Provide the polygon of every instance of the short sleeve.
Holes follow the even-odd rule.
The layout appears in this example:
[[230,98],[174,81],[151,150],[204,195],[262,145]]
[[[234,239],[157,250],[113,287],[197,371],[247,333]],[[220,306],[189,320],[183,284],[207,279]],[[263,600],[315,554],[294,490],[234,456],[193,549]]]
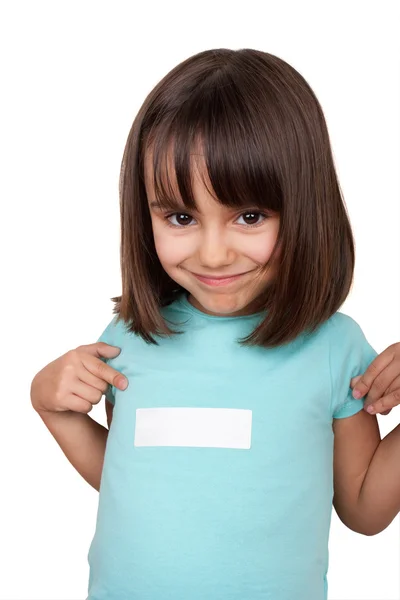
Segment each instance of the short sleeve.
[[350,383],[353,377],[363,374],[367,368],[376,357],[377,353],[367,340],[360,326],[350,317],[341,313],[336,313],[332,319],[332,326],[330,344],[330,355],[331,387],[332,391],[331,402],[332,418],[344,418],[352,416],[362,410],[364,405],[364,399],[357,400],[353,398]]
[[[110,345],[120,347],[118,343],[117,325],[116,321],[117,317],[114,317],[105,329],[96,342],[103,342]],[[106,399],[113,405],[115,405],[115,387],[109,384],[105,394]],[[102,361],[108,364],[112,364],[113,359],[108,359],[104,357],[100,357]]]

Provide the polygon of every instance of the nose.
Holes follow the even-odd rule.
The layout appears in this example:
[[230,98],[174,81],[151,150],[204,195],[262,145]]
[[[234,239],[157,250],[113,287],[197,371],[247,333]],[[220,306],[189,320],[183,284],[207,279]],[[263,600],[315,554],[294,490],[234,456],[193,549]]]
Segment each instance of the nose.
[[235,252],[229,243],[227,236],[219,227],[213,227],[203,231],[199,244],[199,261],[202,267],[210,269],[219,269],[231,265],[235,258]]

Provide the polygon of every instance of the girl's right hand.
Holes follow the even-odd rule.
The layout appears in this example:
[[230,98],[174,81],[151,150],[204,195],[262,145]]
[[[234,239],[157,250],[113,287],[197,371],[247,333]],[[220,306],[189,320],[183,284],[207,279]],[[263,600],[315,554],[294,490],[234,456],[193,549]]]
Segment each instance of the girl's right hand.
[[123,375],[101,360],[100,357],[115,358],[120,352],[120,348],[101,342],[80,346],[68,352],[50,363],[37,373],[31,383],[31,400],[33,408],[38,412],[53,412],[70,411],[84,413],[89,413],[92,409],[94,404],[98,403],[107,390],[109,384],[122,390],[126,389],[128,381]]

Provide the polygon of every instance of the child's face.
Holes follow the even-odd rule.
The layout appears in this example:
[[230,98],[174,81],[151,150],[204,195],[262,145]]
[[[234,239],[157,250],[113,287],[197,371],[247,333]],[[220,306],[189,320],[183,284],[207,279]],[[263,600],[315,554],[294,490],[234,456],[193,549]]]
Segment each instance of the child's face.
[[[209,314],[224,316],[237,316],[253,313],[252,303],[272,280],[275,272],[274,266],[270,265],[267,273],[262,273],[262,269],[269,260],[277,239],[279,228],[279,215],[270,213],[266,218],[249,205],[248,210],[225,207],[215,201],[202,183],[196,169],[193,190],[199,212],[188,211],[182,204],[182,211],[174,213],[157,207],[151,175],[152,171],[150,157],[146,157],[145,166],[145,180],[147,196],[151,217],[156,250],[161,264],[170,277],[189,292],[189,299],[194,306]],[[239,277],[228,280],[218,280],[212,278],[230,277],[234,275]]]

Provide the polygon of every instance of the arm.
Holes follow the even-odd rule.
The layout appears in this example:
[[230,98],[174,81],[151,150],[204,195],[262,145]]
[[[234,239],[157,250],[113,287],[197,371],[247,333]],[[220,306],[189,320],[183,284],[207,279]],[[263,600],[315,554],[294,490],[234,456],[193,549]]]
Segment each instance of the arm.
[[352,530],[365,535],[374,535],[384,530],[396,516],[400,508],[400,425],[381,441],[379,429],[376,417],[368,414],[363,410],[352,416],[333,420],[334,442],[334,507],[341,521]]
[[380,442],[367,471],[361,490],[359,498],[360,509],[367,517],[371,522],[375,522],[378,533],[386,528],[400,512],[400,424]]
[[105,450],[108,434],[108,430],[93,419],[87,414],[69,411],[58,412],[42,411],[37,411],[39,415],[69,461],[86,481],[97,490],[99,490]]

